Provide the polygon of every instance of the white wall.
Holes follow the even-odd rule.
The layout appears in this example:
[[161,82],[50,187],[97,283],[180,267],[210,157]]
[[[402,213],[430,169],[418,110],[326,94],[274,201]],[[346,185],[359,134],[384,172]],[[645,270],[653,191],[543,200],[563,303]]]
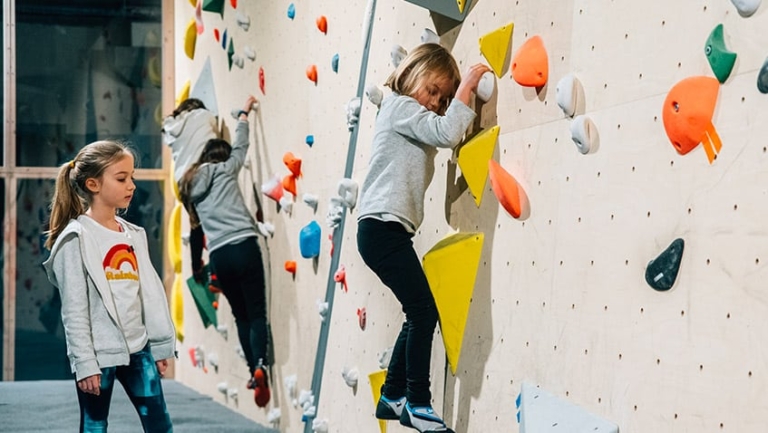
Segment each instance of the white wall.
[[[768,297],[762,287],[768,251],[764,226],[768,121],[768,96],[757,93],[756,75],[768,52],[768,10],[763,6],[752,18],[741,18],[729,1],[634,2],[619,0],[539,2],[478,0],[462,25],[443,33],[441,43],[451,48],[462,69],[483,59],[476,43],[480,36],[514,21],[512,53],[531,35],[541,35],[549,52],[550,82],[539,95],[514,83],[507,70],[492,101],[482,106],[474,130],[499,124],[502,130],[494,158],[518,179],[530,198],[531,214],[526,220],[511,219],[498,204],[489,188],[479,209],[462,185],[450,151],[439,152],[434,182],[426,195],[427,215],[414,243],[421,255],[443,237],[457,230],[485,232],[485,241],[457,376],[445,375],[441,340],[436,337],[433,358],[434,404],[457,432],[517,431],[514,402],[523,381],[531,382],[619,425],[623,433],[661,431],[762,432],[768,415],[765,338]],[[275,341],[274,398],[270,406],[282,408],[281,431],[302,432],[301,413],[289,403],[281,378],[297,373],[300,387],[309,389],[320,323],[314,300],[324,297],[330,262],[325,215],[327,203],[343,173],[348,139],[343,106],[355,93],[361,55],[365,2],[296,1],[296,19],[287,19],[288,0],[251,3],[240,0],[239,9],[251,17],[250,31],[239,29],[228,1],[223,18],[205,11],[206,32],[200,37],[194,62],[176,52],[177,86],[197,76],[207,55],[213,62],[220,111],[230,129],[234,124],[227,114],[253,92],[261,101],[253,159],[258,186],[273,173],[287,174],[281,158],[287,150],[303,157],[304,176],[299,182],[299,195],[309,191],[322,197],[317,214],[298,200],[290,217],[267,200],[266,216],[278,229],[268,244],[271,325]],[[393,343],[403,317],[395,298],[361,262],[355,246],[355,212],[347,221],[341,255],[351,291],[336,293],[318,417],[328,419],[331,432],[378,431],[366,374],[378,369],[378,354]],[[726,44],[740,56],[729,80],[722,87],[713,121],[724,143],[716,163],[709,165],[701,147],[682,157],[670,146],[661,121],[661,106],[670,87],[687,76],[712,75],[702,49],[709,33],[720,22],[725,24]],[[200,343],[223,359],[218,373],[191,368],[185,352],[177,371],[178,379],[224,402],[215,385],[222,380],[241,387],[238,410],[266,424],[266,411],[255,408],[244,388],[248,370],[231,348],[237,339],[227,305],[221,305],[219,318],[231,328],[228,342],[212,329],[203,331],[191,300],[187,296],[184,350]],[[412,49],[424,28],[437,28],[427,11],[404,1],[378,0],[367,81],[382,84],[391,70],[388,54],[393,43]],[[587,156],[578,153],[570,138],[569,123],[555,102],[555,83],[571,71],[582,81],[586,98],[585,113],[595,121],[600,137],[600,148]],[[645,265],[679,236],[687,242],[676,287],[661,294],[644,282]],[[298,230],[314,218],[324,227],[323,248],[317,268],[299,255]],[[375,107],[364,102],[353,179],[362,182],[367,170]],[[234,37],[236,51],[246,43],[256,48],[257,60],[227,71],[226,52],[212,39],[214,26]],[[175,1],[178,46],[193,9],[187,0]],[[359,368],[362,378],[355,393],[344,384],[339,371],[346,365]],[[356,308],[368,308],[368,329],[358,329]],[[295,281],[281,267],[289,258],[300,263]],[[310,63],[318,66],[319,80],[316,86],[304,77]],[[313,24],[320,14],[328,18],[328,35],[321,34]],[[266,71],[266,95],[258,92],[258,67]],[[340,54],[339,74],[331,72],[331,56]],[[312,149],[303,143],[307,133],[316,136]],[[390,422],[390,432],[407,431]]]

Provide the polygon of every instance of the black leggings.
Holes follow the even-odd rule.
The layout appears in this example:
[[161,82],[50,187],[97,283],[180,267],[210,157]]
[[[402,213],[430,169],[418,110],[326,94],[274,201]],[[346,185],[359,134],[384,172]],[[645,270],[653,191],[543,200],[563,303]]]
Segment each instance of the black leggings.
[[402,305],[405,316],[405,321],[395,343],[385,382],[381,390],[382,394],[389,398],[399,398],[405,395],[412,406],[431,406],[430,379],[430,363],[433,336],[438,318],[437,308],[419,258],[413,247],[411,234],[399,222],[385,222],[368,218],[359,221],[357,236],[358,249],[363,260],[392,292]]
[[267,364],[267,337],[266,304],[264,271],[261,253],[255,236],[246,238],[236,243],[224,245],[210,253],[210,260],[215,270],[222,292],[230,304],[237,328],[239,340],[246,357],[251,375],[258,366]]

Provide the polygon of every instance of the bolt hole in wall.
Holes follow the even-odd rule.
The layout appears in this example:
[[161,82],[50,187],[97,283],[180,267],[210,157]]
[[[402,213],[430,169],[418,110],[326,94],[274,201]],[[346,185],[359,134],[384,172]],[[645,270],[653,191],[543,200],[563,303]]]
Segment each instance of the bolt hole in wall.
[[[127,142],[136,152],[138,169],[162,169],[162,142],[160,137],[161,103],[161,0],[74,0],[65,2],[49,0],[17,0],[15,4],[16,16],[16,92],[16,166],[26,170],[57,167],[69,160],[87,143],[105,138]],[[17,248],[9,253],[16,254],[15,347],[14,380],[71,379],[61,323],[58,291],[48,282],[39,265],[48,257],[43,244],[54,178],[17,179]],[[130,207],[123,217],[146,228],[153,265],[162,276],[163,264],[162,248],[164,205],[162,177],[139,181]]]

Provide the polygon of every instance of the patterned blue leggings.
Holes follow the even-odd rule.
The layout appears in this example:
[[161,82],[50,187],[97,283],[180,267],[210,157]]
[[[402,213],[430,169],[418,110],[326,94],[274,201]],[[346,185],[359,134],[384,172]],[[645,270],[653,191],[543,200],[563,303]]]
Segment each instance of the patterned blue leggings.
[[163,394],[160,377],[154,360],[148,346],[140,351],[130,355],[130,363],[126,366],[109,367],[101,369],[100,395],[85,393],[76,387],[81,414],[80,433],[107,433],[109,411],[115,378],[120,382],[137,411],[145,433],[167,433],[172,432],[172,424],[166,406]]

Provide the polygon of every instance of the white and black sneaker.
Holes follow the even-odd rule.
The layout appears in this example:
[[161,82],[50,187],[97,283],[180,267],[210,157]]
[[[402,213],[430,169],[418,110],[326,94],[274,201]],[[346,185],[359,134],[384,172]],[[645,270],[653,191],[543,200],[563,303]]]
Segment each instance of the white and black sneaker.
[[431,406],[426,406],[412,407],[410,403],[406,403],[405,408],[402,412],[400,419],[400,424],[413,428],[422,433],[454,433],[454,431],[448,428],[440,417],[437,416]]
[[406,403],[406,398],[402,397],[398,399],[390,399],[382,395],[378,402],[375,415],[377,419],[386,420],[396,420],[400,419],[404,407]]

